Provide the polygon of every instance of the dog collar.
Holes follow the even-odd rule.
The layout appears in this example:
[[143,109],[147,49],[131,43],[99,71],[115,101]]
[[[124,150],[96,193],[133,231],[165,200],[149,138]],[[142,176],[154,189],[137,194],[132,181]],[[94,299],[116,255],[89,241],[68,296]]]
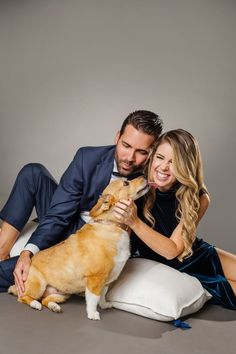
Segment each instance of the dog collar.
[[88,223],[100,223],[106,225],[114,225],[114,224],[125,231],[129,232],[128,231],[130,230],[129,226],[123,223],[122,223],[115,221],[109,220],[99,219],[95,219],[97,220],[93,220]]

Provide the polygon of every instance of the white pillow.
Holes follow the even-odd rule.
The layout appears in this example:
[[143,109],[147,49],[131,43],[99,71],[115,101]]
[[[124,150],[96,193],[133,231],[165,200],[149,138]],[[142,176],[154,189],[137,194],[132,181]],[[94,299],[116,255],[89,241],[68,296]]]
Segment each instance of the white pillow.
[[187,274],[183,273],[163,264],[150,260],[139,258],[129,259],[126,265],[120,276],[113,286],[108,292],[106,300],[112,302],[113,307],[153,319],[163,321],[170,321],[197,311],[212,297],[202,286],[198,279]]
[[34,232],[38,225],[38,223],[33,221],[29,221],[31,222],[28,222],[22,231],[19,237],[15,243],[13,247],[10,252],[10,257],[13,257],[19,255],[28,241],[32,234]]

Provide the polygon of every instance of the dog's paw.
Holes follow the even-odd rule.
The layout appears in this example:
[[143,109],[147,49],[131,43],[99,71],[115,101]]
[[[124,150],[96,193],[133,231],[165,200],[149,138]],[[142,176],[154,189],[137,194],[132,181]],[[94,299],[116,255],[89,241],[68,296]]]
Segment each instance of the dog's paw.
[[103,309],[107,309],[112,308],[113,304],[112,306],[112,302],[109,302],[106,301],[99,303],[100,308]]
[[39,301],[35,300],[34,300],[30,302],[30,307],[37,310],[42,310],[42,305]]
[[90,313],[88,314],[88,318],[92,320],[100,320],[100,315],[98,311],[94,311],[96,312]]
[[17,296],[18,295],[16,289],[15,285],[13,285],[8,288],[8,292],[9,294]]
[[48,304],[48,308],[54,312],[61,313],[62,311],[62,309],[57,303],[53,302],[49,302]]

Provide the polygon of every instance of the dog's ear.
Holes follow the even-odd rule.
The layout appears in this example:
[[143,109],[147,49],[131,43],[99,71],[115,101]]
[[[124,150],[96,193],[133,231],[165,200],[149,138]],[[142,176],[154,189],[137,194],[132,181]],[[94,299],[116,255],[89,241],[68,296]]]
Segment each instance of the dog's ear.
[[115,199],[112,195],[108,194],[104,194],[106,195],[101,195],[101,196],[98,200],[94,207],[90,210],[90,216],[92,217],[96,217],[101,214],[105,211],[109,210],[112,205],[114,204],[115,200]]

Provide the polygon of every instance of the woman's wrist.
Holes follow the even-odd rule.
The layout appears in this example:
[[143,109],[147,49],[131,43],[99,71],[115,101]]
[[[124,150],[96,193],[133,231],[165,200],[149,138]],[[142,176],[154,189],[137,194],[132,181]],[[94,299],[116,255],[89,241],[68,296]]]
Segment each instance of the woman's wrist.
[[136,234],[136,229],[137,231],[140,227],[141,220],[138,218],[136,218],[132,223],[130,226],[130,227]]

